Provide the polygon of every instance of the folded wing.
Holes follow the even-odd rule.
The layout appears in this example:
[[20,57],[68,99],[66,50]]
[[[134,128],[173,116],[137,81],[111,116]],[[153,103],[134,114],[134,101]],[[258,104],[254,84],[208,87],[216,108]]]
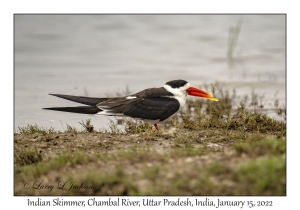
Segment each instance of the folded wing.
[[94,106],[95,106],[100,103],[107,100],[109,98],[96,98],[81,96],[75,96],[59,94],[48,94],[51,95],[65,99],[75,102],[87,105]]
[[136,118],[151,120],[158,120],[162,121],[166,119],[179,110],[180,106],[179,102],[175,99],[164,97],[158,98],[140,98],[128,99],[121,101],[119,97],[116,102],[115,99],[110,99],[97,105],[98,109],[104,110],[103,112],[99,112],[98,114],[109,115],[123,115],[131,117]]

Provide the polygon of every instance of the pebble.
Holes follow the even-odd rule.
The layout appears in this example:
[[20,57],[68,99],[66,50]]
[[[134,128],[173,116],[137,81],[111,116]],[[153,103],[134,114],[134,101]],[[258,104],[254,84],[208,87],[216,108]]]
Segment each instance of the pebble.
[[192,157],[188,157],[185,159],[185,163],[188,163],[193,162],[193,158]]
[[219,147],[219,145],[214,143],[209,143],[208,142],[207,147]]
[[174,127],[170,129],[166,132],[162,133],[162,135],[166,136],[175,137],[176,132],[176,128]]

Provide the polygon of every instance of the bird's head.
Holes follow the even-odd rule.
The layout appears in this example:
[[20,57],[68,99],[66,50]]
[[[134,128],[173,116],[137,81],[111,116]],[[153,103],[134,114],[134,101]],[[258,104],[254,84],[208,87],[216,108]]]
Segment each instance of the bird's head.
[[218,99],[213,97],[213,96],[206,92],[197,88],[191,86],[187,81],[183,80],[174,80],[167,82],[163,87],[176,96],[177,95],[187,95],[199,97],[204,98],[211,100],[218,101]]

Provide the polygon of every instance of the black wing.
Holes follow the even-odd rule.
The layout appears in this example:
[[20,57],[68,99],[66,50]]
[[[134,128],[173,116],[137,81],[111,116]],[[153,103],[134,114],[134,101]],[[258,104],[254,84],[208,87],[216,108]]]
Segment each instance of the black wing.
[[51,95],[65,99],[75,102],[83,104],[92,106],[96,106],[97,104],[107,100],[107,98],[94,98],[82,96],[73,96],[69,95],[55,94],[48,94]]
[[123,114],[130,117],[151,120],[158,120],[162,121],[166,119],[175,113],[179,110],[180,106],[179,102],[175,99],[164,97],[158,98],[139,98],[128,100],[125,99],[123,103],[119,103],[113,104],[104,102],[98,105],[98,108],[106,110],[108,114]]
[[77,107],[58,107],[44,108],[42,109],[50,110],[59,111],[75,113],[86,114],[95,114],[103,110],[98,109],[96,106],[79,106]]
[[154,98],[170,96],[175,96],[172,93],[168,92],[165,88],[161,87],[162,88],[152,88],[146,89],[131,96],[134,96],[142,98]]

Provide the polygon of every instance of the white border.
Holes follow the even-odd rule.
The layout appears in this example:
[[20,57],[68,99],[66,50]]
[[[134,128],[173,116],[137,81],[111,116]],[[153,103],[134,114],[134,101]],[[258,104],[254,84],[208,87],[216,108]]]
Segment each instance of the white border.
[[[25,209],[33,209],[26,206],[27,201],[27,197],[13,197],[13,158],[12,154],[13,146],[13,50],[13,14],[18,13],[287,13],[287,83],[287,116],[288,122],[287,137],[288,141],[287,154],[288,165],[287,182],[287,197],[226,197],[226,199],[239,200],[273,200],[276,205],[271,209],[281,209],[285,207],[298,207],[299,175],[299,140],[299,134],[296,132],[298,128],[300,105],[297,98],[299,94],[298,88],[299,82],[299,49],[299,16],[298,5],[295,1],[291,2],[283,1],[263,1],[259,0],[243,1],[238,0],[232,1],[160,1],[156,0],[148,1],[133,0],[129,1],[109,1],[105,2],[101,1],[61,1],[56,0],[50,1],[11,1],[3,0],[1,6],[1,78],[1,116],[3,116],[1,126],[1,174],[1,192],[2,190],[1,203],[1,207],[21,207]],[[77,199],[81,197],[63,197],[67,200]],[[132,197],[129,199],[142,199],[142,197]],[[44,197],[42,198],[52,200],[54,197]],[[216,199],[219,197],[208,197],[212,199]],[[289,100],[292,96],[294,100]],[[83,199],[87,200],[88,196]]]

